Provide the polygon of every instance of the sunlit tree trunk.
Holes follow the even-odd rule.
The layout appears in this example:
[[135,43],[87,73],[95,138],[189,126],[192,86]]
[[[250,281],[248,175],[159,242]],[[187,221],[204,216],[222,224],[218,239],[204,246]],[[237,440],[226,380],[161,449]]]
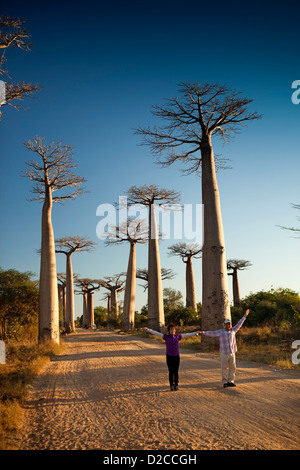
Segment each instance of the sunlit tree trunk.
[[124,299],[124,304],[122,320],[122,330],[133,330],[135,325],[135,304],[136,282],[136,242],[130,242],[130,251],[127,271],[125,292]]
[[54,236],[51,217],[52,207],[52,196],[50,188],[46,186],[46,192],[42,212],[42,225],[41,248],[40,271],[39,302],[39,342],[47,339],[52,340],[59,345],[59,319],[58,296],[57,282],[56,261]]
[[161,274],[158,233],[154,203],[149,206],[149,233],[148,256],[148,322],[149,328],[163,332],[165,324],[164,314],[162,285]]
[[202,166],[202,202],[204,206],[204,237],[203,252],[202,275],[203,290],[202,325],[202,330],[213,330],[221,328],[225,318],[230,318],[230,306],[228,292],[227,267],[224,235],[218,186],[216,177],[213,151],[210,136],[204,137],[201,144]]
[[240,306],[241,302],[240,292],[238,274],[238,270],[236,267],[233,271],[232,275],[233,277],[233,298],[234,306]]
[[195,290],[194,274],[192,261],[192,257],[188,257],[186,263],[186,306],[188,307],[192,307],[194,311],[197,311],[196,297]]

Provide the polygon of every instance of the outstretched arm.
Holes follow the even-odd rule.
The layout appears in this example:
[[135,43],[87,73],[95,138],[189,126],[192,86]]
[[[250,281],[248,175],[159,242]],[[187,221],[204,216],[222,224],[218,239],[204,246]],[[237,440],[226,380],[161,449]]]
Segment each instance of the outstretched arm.
[[198,331],[194,332],[181,334],[181,338],[183,338],[196,335],[197,337],[199,334],[199,332]]
[[154,330],[148,328],[144,328],[144,330],[148,333],[149,333],[162,337],[164,336],[164,334],[160,332],[158,332]]
[[236,332],[240,329],[246,319],[246,318],[250,312],[250,311],[251,310],[247,309],[244,316],[243,316],[239,321],[232,329]]

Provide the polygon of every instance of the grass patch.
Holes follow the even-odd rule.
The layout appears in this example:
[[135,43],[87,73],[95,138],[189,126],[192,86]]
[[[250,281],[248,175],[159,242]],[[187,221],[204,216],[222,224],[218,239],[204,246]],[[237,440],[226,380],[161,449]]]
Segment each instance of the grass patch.
[[22,406],[31,383],[52,356],[60,353],[63,349],[63,345],[58,345],[47,341],[41,344],[26,342],[10,342],[6,344],[6,364],[0,364],[0,450],[9,449],[8,438],[9,433],[16,432],[20,427],[22,421],[23,411]]

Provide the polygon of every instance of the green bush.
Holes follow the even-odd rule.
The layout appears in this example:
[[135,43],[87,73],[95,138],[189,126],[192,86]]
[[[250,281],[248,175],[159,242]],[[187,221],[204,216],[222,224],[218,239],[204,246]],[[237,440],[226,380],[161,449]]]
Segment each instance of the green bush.
[[[241,311],[239,311],[242,315],[246,308],[250,308],[251,314],[247,319],[247,324],[250,326],[255,326],[265,324],[271,324],[275,326],[279,326],[282,324],[293,326],[295,327],[300,325],[300,297],[298,293],[287,288],[280,288],[276,290],[274,289],[267,291],[260,291],[256,293],[252,293],[243,299],[241,303]],[[232,311],[235,315],[236,312],[232,307]]]

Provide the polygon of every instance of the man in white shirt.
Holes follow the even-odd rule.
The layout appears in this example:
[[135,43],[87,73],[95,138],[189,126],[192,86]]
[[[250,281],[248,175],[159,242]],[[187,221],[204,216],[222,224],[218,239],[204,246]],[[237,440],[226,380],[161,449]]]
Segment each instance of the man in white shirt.
[[236,363],[235,354],[237,350],[236,341],[236,333],[241,327],[249,313],[249,309],[247,309],[244,315],[233,328],[230,319],[225,319],[224,324],[224,328],[214,331],[199,331],[199,334],[201,334],[212,337],[219,337],[220,347],[220,360],[221,364],[222,376],[223,387],[232,387],[236,386],[234,382],[236,370]]

